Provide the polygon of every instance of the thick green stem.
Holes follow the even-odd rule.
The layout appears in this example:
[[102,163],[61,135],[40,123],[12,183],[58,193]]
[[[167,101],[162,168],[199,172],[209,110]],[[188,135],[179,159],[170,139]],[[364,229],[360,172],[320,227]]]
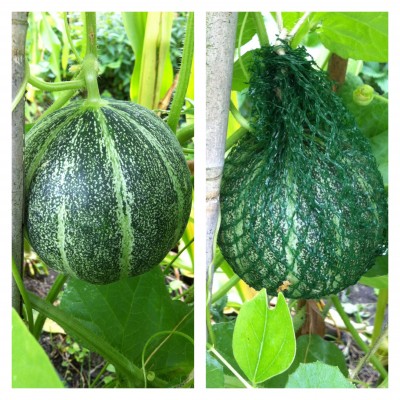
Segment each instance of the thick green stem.
[[250,131],[252,130],[250,125],[248,121],[241,115],[239,111],[231,100],[230,103],[230,111],[235,119],[241,126],[243,128],[247,130],[245,131]]
[[[53,304],[68,278],[68,275],[59,274],[56,279],[46,297],[46,301],[50,304]],[[44,324],[46,320],[46,316],[40,313],[36,320],[34,328],[32,333],[36,339],[39,339]]]
[[249,81],[249,75],[244,65],[241,55],[241,51],[242,39],[245,25],[248,17],[248,13],[246,11],[241,27],[239,35],[238,44],[237,51],[238,49],[238,55],[239,63],[241,67],[243,73],[245,77],[246,81]]
[[191,139],[194,135],[194,124],[190,124],[178,130],[176,136],[178,140],[181,145],[185,143],[187,141]]
[[194,51],[194,13],[190,12],[188,15],[187,22],[186,33],[183,51],[181,68],[179,74],[179,79],[174,97],[171,106],[167,122],[172,131],[176,132],[177,127],[179,120],[182,106],[184,102],[190,78],[192,64]]
[[34,322],[33,317],[32,306],[30,301],[29,296],[26,290],[21,276],[18,270],[16,263],[14,261],[14,257],[12,260],[12,271],[13,277],[16,283],[21,295],[24,302],[27,313],[27,315],[29,331],[32,332],[34,327]]
[[[65,104],[77,93],[76,89],[72,90],[69,90],[62,93],[58,99],[54,101],[54,103],[37,119],[35,123],[36,124],[41,120],[51,113],[59,109]],[[76,79],[78,80],[82,78],[83,76],[83,71],[82,71],[77,75]]]
[[292,48],[296,48],[301,42],[301,41],[305,35],[309,32],[309,29],[303,29],[305,28],[311,23],[309,22],[312,18],[313,13],[309,12],[305,12],[293,28],[289,34],[289,35],[292,39],[291,40],[291,44]]
[[35,87],[44,91],[48,91],[52,92],[52,91],[75,90],[79,90],[85,86],[85,81],[82,79],[69,81],[57,82],[46,82],[33,76],[29,76],[28,83]]
[[261,12],[254,12],[250,14],[252,14],[260,44],[262,46],[266,46],[269,44],[269,40],[268,35],[266,30],[263,16]]
[[97,59],[96,20],[96,12],[85,12],[85,26],[87,46],[85,58],[83,62],[83,66],[84,76],[88,93],[87,98],[87,104],[93,106],[98,106],[101,100],[98,85],[97,78],[99,66]]
[[87,54],[83,63],[83,68],[86,85],[87,91],[87,104],[93,105],[97,105],[100,103],[101,99],[98,86],[97,77],[98,63],[96,57],[92,54]]
[[[331,297],[333,304],[343,321],[347,329],[350,333],[355,341],[358,345],[365,353],[369,353],[369,348],[364,342],[359,335],[357,331],[352,324],[343,307],[337,295],[332,295]],[[388,374],[386,370],[381,363],[377,357],[371,355],[371,362],[379,373],[381,374],[382,378],[387,378]]]
[[374,344],[378,338],[380,336],[385,315],[386,308],[388,301],[388,290],[387,288],[383,288],[379,290],[378,301],[377,301],[373,332],[371,342],[372,340],[372,344]]
[[64,12],[63,15],[64,19],[64,23],[68,41],[71,49],[75,56],[78,63],[82,63],[82,60],[73,43],[71,35],[70,28],[67,17],[67,12]]
[[225,151],[227,151],[243,136],[248,132],[248,130],[242,126],[237,130],[230,136],[226,139]]
[[87,44],[86,51],[86,55],[91,54],[93,54],[96,58],[97,56],[97,46],[96,23],[96,13],[94,12],[85,12],[85,28]]

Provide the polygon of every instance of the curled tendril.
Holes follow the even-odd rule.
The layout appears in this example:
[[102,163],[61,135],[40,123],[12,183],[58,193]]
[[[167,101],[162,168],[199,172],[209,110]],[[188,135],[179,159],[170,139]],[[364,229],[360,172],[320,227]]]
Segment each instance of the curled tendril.
[[374,98],[374,89],[370,86],[365,84],[356,88],[353,92],[353,101],[357,104],[362,106],[366,106],[370,104]]

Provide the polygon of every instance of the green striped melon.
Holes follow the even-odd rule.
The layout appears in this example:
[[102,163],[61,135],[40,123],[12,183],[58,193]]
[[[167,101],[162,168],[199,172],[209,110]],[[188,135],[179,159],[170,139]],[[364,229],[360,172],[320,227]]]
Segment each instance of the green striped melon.
[[192,189],[189,170],[179,144],[169,127],[151,111],[133,103],[113,100],[101,100],[100,106],[94,107],[83,101],[76,101],[46,117],[32,128],[25,139],[25,172],[26,204],[25,221],[28,238],[33,248],[50,268],[95,284],[104,284],[144,273],[159,263],[182,236],[190,214]]

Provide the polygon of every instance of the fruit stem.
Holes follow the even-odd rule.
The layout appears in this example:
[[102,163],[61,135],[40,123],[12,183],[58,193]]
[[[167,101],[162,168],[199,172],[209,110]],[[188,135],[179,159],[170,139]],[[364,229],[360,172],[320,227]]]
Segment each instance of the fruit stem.
[[97,81],[97,77],[99,66],[97,59],[97,52],[96,29],[96,12],[85,12],[85,16],[84,18],[85,22],[86,40],[87,45],[85,58],[83,62],[83,68],[87,89],[88,94],[87,99],[87,104],[92,105],[98,105],[101,100]]

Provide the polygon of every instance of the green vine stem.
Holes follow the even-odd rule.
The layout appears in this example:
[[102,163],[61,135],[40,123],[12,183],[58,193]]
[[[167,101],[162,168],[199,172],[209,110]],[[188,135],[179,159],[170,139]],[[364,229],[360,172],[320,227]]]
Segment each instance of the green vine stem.
[[252,129],[248,121],[244,118],[236,107],[232,100],[230,100],[230,111],[235,119],[241,126],[243,128],[247,131],[252,131]]
[[[166,341],[171,335],[177,335],[185,338],[186,339],[194,346],[194,342],[192,338],[186,334],[182,332],[178,331],[161,331],[152,335],[146,342],[143,348],[142,353],[142,369],[145,388],[147,388],[147,380],[148,380],[145,367],[152,357],[156,352]],[[167,335],[167,337],[148,357],[146,361],[144,360],[146,351],[149,345],[156,337],[161,336],[165,336],[163,335]]]
[[13,111],[25,95],[26,87],[30,74],[29,64],[26,59],[25,64],[25,72],[23,81],[12,103],[12,111]]
[[388,327],[386,326],[384,330],[377,339],[375,343],[373,342],[371,347],[367,353],[360,359],[356,367],[352,372],[351,376],[351,380],[356,378],[363,367],[368,361],[371,357],[379,348],[382,342],[382,341],[386,339],[388,334]]
[[[46,297],[46,301],[50,304],[53,304],[68,278],[68,276],[63,274],[59,274],[56,279]],[[46,320],[46,316],[40,313],[37,318],[32,332],[34,337],[38,340],[42,331],[44,324]]]
[[296,48],[300,43],[303,38],[309,31],[309,29],[303,29],[304,25],[309,24],[309,20],[313,13],[309,12],[305,12],[290,32],[289,36],[291,39],[291,44],[292,48]]
[[243,385],[247,388],[253,388],[253,386],[248,383],[236,370],[211,344],[207,343],[207,347],[209,352],[213,354],[230,370]]
[[252,14],[260,44],[262,46],[266,46],[269,44],[269,40],[267,32],[265,26],[265,24],[263,16],[261,12],[253,12]]
[[[332,302],[343,321],[347,329],[350,333],[357,344],[365,354],[369,352],[369,348],[364,342],[359,335],[357,331],[352,324],[343,307],[337,295],[331,295]],[[380,374],[382,378],[387,378],[388,374],[386,370],[381,363],[377,357],[373,355],[370,356],[371,362]]]
[[101,378],[101,377],[105,372],[109,364],[106,360],[102,368],[96,376],[94,380],[90,384],[90,388],[95,388],[98,382]]
[[241,51],[242,39],[245,25],[246,25],[247,20],[248,16],[248,12],[246,12],[244,17],[243,20],[240,31],[238,41],[238,47],[237,45],[238,53],[238,58],[240,66],[245,77],[246,81],[249,81],[249,75],[244,65],[241,55]]
[[182,148],[183,153],[186,154],[194,154],[194,149],[188,148]]
[[243,136],[248,132],[248,130],[242,126],[238,129],[231,135],[226,139],[225,151],[227,151],[232,148],[235,143]]
[[85,12],[85,27],[87,47],[86,48],[86,54],[82,66],[88,94],[87,97],[86,103],[90,106],[98,107],[101,102],[97,79],[98,71],[99,67],[97,59],[97,47],[96,24],[96,12]]
[[172,131],[176,132],[179,121],[182,106],[184,102],[190,78],[191,71],[194,52],[194,13],[189,11],[187,22],[186,32],[182,57],[182,62],[179,74],[179,78],[174,97],[171,106],[167,122]]
[[34,326],[34,322],[31,302],[30,301],[28,293],[25,288],[22,278],[18,270],[18,268],[13,258],[12,261],[12,274],[15,281],[19,290],[21,295],[24,302],[27,313],[28,327],[30,332],[33,332]]
[[84,14],[85,30],[86,42],[87,40],[86,47],[86,56],[90,54],[95,55],[93,56],[97,57],[97,45],[96,22],[96,13],[94,12],[85,12]]
[[182,145],[189,140],[194,136],[194,124],[190,124],[178,130],[176,136],[180,144]]
[[75,56],[78,63],[82,63],[82,59],[76,49],[74,45],[72,40],[70,28],[67,17],[67,12],[64,12],[63,15],[65,28],[68,41],[71,49]]
[[211,302],[212,304],[216,302],[221,298],[227,294],[230,290],[240,282],[241,278],[237,275],[233,275],[229,280],[222,285],[221,286],[212,296]]
[[[35,124],[37,123],[51,113],[59,109],[63,106],[77,93],[76,89],[72,90],[66,91],[55,100],[49,108],[36,120]],[[80,71],[76,78],[78,80],[82,78],[83,76],[83,71]]]
[[28,83],[37,88],[44,91],[49,91],[51,92],[56,91],[73,90],[77,90],[82,89],[85,85],[85,80],[79,79],[69,81],[57,82],[46,82],[40,79],[33,76],[29,76]]
[[[33,294],[28,292],[29,299],[34,309],[45,315],[63,327],[70,335],[79,340],[87,347],[91,350],[99,354],[108,361],[122,374],[123,374],[134,387],[141,387],[144,383],[141,369],[134,364],[122,354],[108,343],[105,339],[95,333],[84,326],[72,316]],[[167,387],[167,382],[156,377],[153,382],[157,387]]]
[[169,270],[169,269],[179,257],[194,241],[194,238],[193,238],[179,251],[169,263],[166,267],[164,271],[164,275],[168,274]]
[[374,344],[380,335],[385,315],[385,312],[388,301],[388,289],[386,288],[381,288],[379,291],[377,303],[373,330],[371,342]]

